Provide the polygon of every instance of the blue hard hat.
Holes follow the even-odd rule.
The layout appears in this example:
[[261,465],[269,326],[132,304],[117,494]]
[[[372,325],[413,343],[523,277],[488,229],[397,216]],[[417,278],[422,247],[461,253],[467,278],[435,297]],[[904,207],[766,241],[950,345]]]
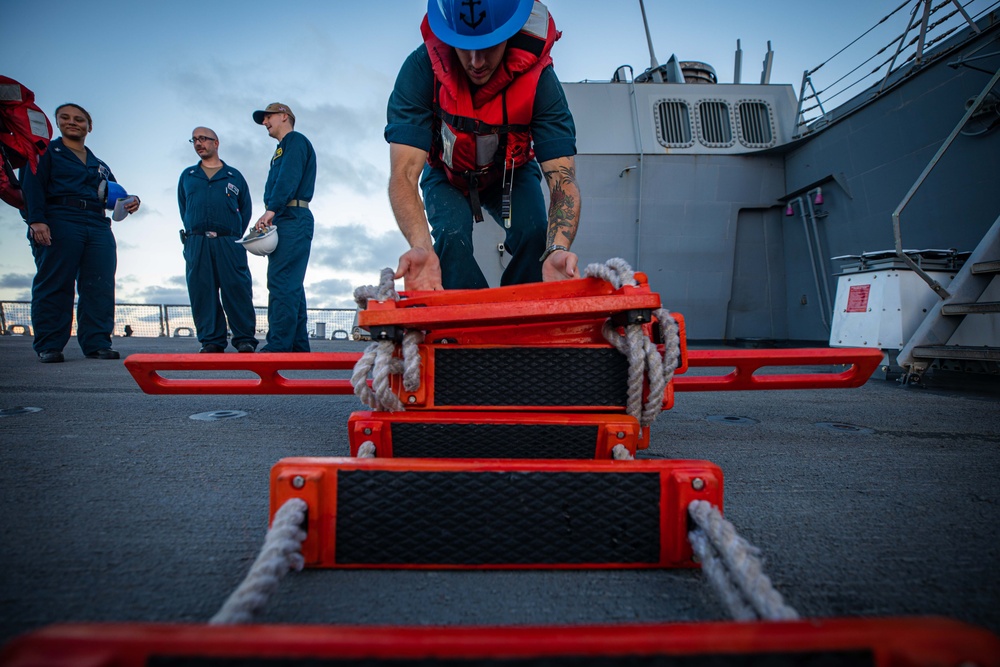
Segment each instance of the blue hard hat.
[[106,209],[114,209],[116,203],[119,199],[123,199],[129,196],[124,188],[114,181],[107,181],[107,190],[105,206]]
[[430,28],[436,37],[453,47],[465,50],[478,50],[493,47],[515,35],[525,24],[530,16],[534,0],[428,0],[428,20]]

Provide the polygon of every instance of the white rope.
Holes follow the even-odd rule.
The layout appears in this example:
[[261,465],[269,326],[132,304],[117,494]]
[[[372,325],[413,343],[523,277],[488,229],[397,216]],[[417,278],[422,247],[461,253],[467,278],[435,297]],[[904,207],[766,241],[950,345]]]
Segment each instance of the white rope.
[[[403,389],[412,392],[420,388],[420,359],[418,345],[424,341],[423,333],[415,330],[405,331],[402,344],[403,360],[395,356],[396,346],[393,341],[377,341],[368,346],[354,368],[351,379],[355,394],[362,403],[374,410],[395,412],[405,410],[405,406],[391,389],[391,375],[403,374]],[[381,271],[379,286],[361,286],[355,289],[354,296],[356,303],[363,308],[367,308],[368,301],[372,299],[380,301],[390,300],[399,301],[399,296],[394,287],[394,272],[390,267]],[[367,380],[370,373],[372,377],[372,387],[368,386]]]
[[632,454],[623,444],[616,444],[612,449],[612,458],[615,460],[634,460],[635,457]]
[[369,440],[362,443],[359,447],[356,457],[359,458],[376,458],[376,448],[373,442]]
[[769,578],[763,572],[759,550],[737,534],[733,525],[722,517],[721,512],[707,501],[695,500],[688,507],[689,514],[698,527],[689,534],[689,539],[706,575],[732,617],[739,621],[768,620],[792,620],[800,618],[798,613],[785,603],[780,593],[774,589]]
[[[625,334],[620,335],[609,319],[604,325],[602,332],[606,340],[629,360],[626,413],[637,419],[643,428],[650,426],[662,410],[664,392],[678,365],[680,356],[679,327],[667,309],[660,308],[653,311],[653,316],[658,323],[665,343],[663,357],[659,355],[656,345],[645,334],[640,323],[624,326]],[[603,264],[595,263],[587,266],[583,274],[588,277],[596,277],[611,283],[615,289],[637,284],[631,267],[622,258],[612,258]],[[644,379],[648,380],[649,388],[646,403],[642,403]]]
[[307,535],[301,526],[305,519],[307,504],[303,499],[291,498],[276,513],[271,527],[267,532],[262,550],[245,578],[208,623],[214,625],[248,624],[276,590],[280,579],[290,570],[301,570],[305,564],[300,548]]

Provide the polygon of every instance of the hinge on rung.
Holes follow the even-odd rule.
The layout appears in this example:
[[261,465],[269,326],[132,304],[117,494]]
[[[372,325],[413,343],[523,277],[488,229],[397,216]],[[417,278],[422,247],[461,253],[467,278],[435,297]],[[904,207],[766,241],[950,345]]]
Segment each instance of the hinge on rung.
[[613,314],[611,318],[612,323],[616,326],[624,326],[638,324],[645,324],[652,321],[652,310],[648,309],[634,309]]
[[401,343],[405,333],[405,328],[393,325],[388,325],[384,326],[372,326],[368,328],[373,341],[391,341],[397,343]]

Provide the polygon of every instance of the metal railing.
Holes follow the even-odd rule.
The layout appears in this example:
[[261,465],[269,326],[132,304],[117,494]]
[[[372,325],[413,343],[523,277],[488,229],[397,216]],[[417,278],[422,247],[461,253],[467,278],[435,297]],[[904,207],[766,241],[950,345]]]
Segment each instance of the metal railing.
[[[875,98],[884,92],[893,74],[909,66],[918,69],[929,60],[928,51],[961,29],[968,28],[977,33],[981,30],[976,24],[976,20],[994,10],[1000,3],[993,0],[942,0],[935,4],[935,0],[904,0],[900,5],[857,38],[822,63],[804,72],[800,89],[795,138],[802,136],[829,120],[828,109],[834,99],[853,90],[859,91],[868,88],[870,97]],[[870,54],[880,42],[873,45],[870,40],[884,38],[881,25],[906,8],[910,8],[905,30],[883,45],[872,55],[833,81],[818,90],[814,84],[814,75],[822,68],[842,54],[853,57],[862,49]],[[970,17],[969,8],[975,15]]]
[[[190,305],[137,304],[117,303],[115,310],[114,336],[157,337],[196,337],[196,332]],[[314,309],[307,309],[307,328],[312,339],[349,339],[356,323],[356,309]],[[33,335],[30,302],[12,301],[0,301],[0,335]],[[268,327],[266,307],[255,307],[256,319],[256,333],[261,336],[266,335]],[[75,309],[71,335],[76,335]]]

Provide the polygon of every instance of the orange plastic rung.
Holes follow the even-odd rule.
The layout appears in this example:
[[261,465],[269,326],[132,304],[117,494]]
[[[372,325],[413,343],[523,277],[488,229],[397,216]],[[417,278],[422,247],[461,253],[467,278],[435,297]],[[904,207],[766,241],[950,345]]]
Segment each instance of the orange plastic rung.
[[[284,375],[282,371],[300,371],[351,370],[362,355],[355,353],[260,353],[252,355],[234,354],[166,354],[160,355],[138,354],[127,357],[124,364],[142,390],[149,394],[319,394],[342,395],[355,393],[348,378],[295,378]],[[231,373],[240,371],[255,374],[256,378],[190,377],[165,377],[160,371],[173,371],[206,373],[211,371]]]
[[483,412],[385,412],[359,411],[350,416],[348,426],[351,456],[356,456],[361,445],[368,441],[374,445],[377,458],[508,458],[611,459],[613,447],[621,444],[634,456],[637,448],[648,448],[648,428],[640,435],[640,426],[634,418],[623,414],[587,414],[520,412],[513,413]]
[[943,618],[879,618],[871,619],[815,619],[799,621],[744,623],[726,622],[557,626],[467,627],[428,627],[277,625],[220,626],[177,624],[79,624],[50,626],[12,640],[0,654],[3,667],[142,667],[159,662],[181,665],[182,659],[224,662],[252,656],[254,660],[281,665],[317,661],[346,661],[401,666],[502,661],[526,667],[549,665],[560,657],[573,658],[573,664],[675,664],[700,664],[699,656],[714,665],[741,664],[852,664],[879,667],[927,667],[945,665],[976,665],[980,667],[1000,667],[1000,638],[984,629]]
[[[744,350],[687,350],[688,365],[692,368],[713,367],[733,368],[727,375],[704,376],[688,375],[673,378],[674,391],[714,391],[855,388],[863,385],[883,361],[882,350],[866,348],[817,348],[812,349]],[[849,365],[847,369],[837,373],[756,374],[760,370],[768,367],[813,366],[820,365],[832,366]]]
[[720,467],[706,461],[662,460],[592,461],[469,459],[290,458],[279,461],[271,471],[271,516],[291,498],[300,498],[307,503],[307,537],[301,548],[307,567],[407,569],[579,569],[696,567],[688,537],[688,505],[699,498],[722,508],[723,476]]
[[[600,334],[600,322],[615,314],[631,310],[652,310],[662,307],[659,295],[650,290],[644,273],[635,273],[637,286],[627,286],[615,290],[610,283],[596,278],[518,285],[480,290],[451,290],[432,292],[404,292],[400,301],[369,301],[366,309],[359,312],[359,325],[371,331],[373,327],[400,327],[433,332],[432,336],[446,335],[440,331],[458,331],[471,328],[554,323],[561,326],[580,321],[588,321],[588,328]],[[549,331],[549,339],[559,334]]]

